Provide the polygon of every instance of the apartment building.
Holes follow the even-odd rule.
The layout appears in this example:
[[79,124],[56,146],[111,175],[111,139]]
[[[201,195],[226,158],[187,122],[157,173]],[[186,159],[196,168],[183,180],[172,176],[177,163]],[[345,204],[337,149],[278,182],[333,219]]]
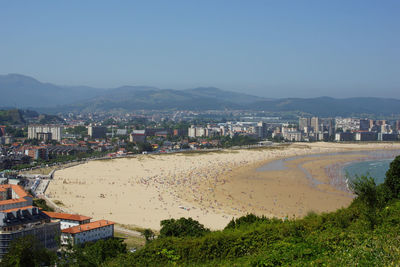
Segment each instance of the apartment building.
[[63,230],[67,228],[73,227],[85,224],[90,223],[91,217],[83,216],[84,215],[73,214],[54,212],[50,212],[44,211],[44,213],[54,220],[59,220],[60,222],[60,226],[61,230]]
[[101,239],[105,239],[112,238],[114,234],[114,224],[116,223],[106,220],[101,220],[92,222],[72,227],[68,228],[62,230],[61,237],[61,245],[73,244],[75,245],[79,244],[83,244],[83,243],[96,241]]
[[10,185],[0,185],[0,258],[2,258],[8,251],[11,242],[16,239],[29,235],[33,236],[46,248],[52,250],[56,250],[58,247],[57,239],[60,235],[60,222],[52,221],[51,218],[41,211],[36,207],[32,206],[32,197],[27,193],[18,185]]
[[62,137],[63,128],[62,126],[46,125],[32,125],[28,126],[28,138],[31,139],[36,139],[43,140],[44,137],[47,140],[52,140],[61,141]]

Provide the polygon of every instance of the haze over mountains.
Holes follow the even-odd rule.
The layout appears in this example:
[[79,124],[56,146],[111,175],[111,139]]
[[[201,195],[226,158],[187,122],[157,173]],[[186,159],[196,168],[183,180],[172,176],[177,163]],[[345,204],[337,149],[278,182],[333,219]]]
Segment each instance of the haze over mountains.
[[125,86],[108,89],[102,89],[83,86],[61,86],[48,83],[43,83],[31,77],[18,74],[0,75],[0,107],[7,107],[30,108],[55,112],[64,112],[75,111],[79,112],[121,110],[129,111],[143,109],[161,110],[166,109],[204,110],[213,109],[217,110],[228,109],[242,109],[278,112],[303,112],[319,116],[344,116],[362,114],[386,115],[399,114],[400,100],[379,98],[355,98],[337,99],[328,97],[306,98],[293,98],[271,99],[218,89],[212,87],[188,89],[184,90],[162,89],[146,86]]

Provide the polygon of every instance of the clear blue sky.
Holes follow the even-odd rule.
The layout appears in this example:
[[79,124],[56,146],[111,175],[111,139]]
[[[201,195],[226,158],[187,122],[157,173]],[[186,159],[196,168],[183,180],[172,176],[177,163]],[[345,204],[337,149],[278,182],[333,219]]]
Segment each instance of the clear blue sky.
[[0,1],[0,74],[17,73],[32,76],[42,81],[65,85],[85,85],[108,88],[123,85],[149,85],[164,88],[184,89],[200,86],[211,86],[270,97],[296,97],[327,96],[340,97],[363,96],[400,97],[400,1],[337,0],[331,1],[269,0],[233,1],[211,0],[193,1],[189,0],[139,1],[5,1]]

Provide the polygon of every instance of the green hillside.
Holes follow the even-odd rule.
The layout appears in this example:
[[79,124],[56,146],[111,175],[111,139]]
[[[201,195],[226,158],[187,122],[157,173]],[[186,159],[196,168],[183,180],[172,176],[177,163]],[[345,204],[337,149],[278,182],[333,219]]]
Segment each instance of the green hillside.
[[21,124],[25,122],[25,121],[23,118],[21,111],[16,109],[12,109],[14,110],[0,110],[0,124]]

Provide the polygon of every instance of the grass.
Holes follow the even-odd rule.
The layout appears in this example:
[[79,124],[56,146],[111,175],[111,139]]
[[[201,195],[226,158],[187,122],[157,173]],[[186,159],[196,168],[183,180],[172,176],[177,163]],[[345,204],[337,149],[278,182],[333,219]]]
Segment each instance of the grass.
[[56,205],[61,206],[65,206],[63,202],[59,200],[55,200],[53,201]]
[[[280,144],[276,146],[266,146],[256,147],[244,148],[247,150],[255,150],[259,151],[268,150],[283,150],[289,147],[292,147],[292,144],[288,144],[286,143],[284,144]],[[301,147],[303,147],[302,145]]]
[[145,244],[145,239],[142,237],[128,235],[124,233],[116,231],[114,233],[114,237],[123,239],[125,244],[126,244],[128,249],[135,248],[142,248]]
[[34,174],[49,175],[51,172],[52,171],[58,167],[53,166],[55,167],[47,167],[35,169],[34,170],[24,171],[23,174]]
[[[143,228],[135,225],[123,224],[115,224],[118,226],[122,228],[123,228],[134,231],[142,233],[146,228]],[[158,234],[158,231],[151,229],[155,234]]]
[[39,168],[32,170],[22,172],[22,174],[32,174],[49,175],[53,170],[57,170],[61,169],[75,166],[81,164],[82,162],[80,163],[76,162],[72,162],[70,163],[62,163],[61,165],[57,166],[45,167]]

